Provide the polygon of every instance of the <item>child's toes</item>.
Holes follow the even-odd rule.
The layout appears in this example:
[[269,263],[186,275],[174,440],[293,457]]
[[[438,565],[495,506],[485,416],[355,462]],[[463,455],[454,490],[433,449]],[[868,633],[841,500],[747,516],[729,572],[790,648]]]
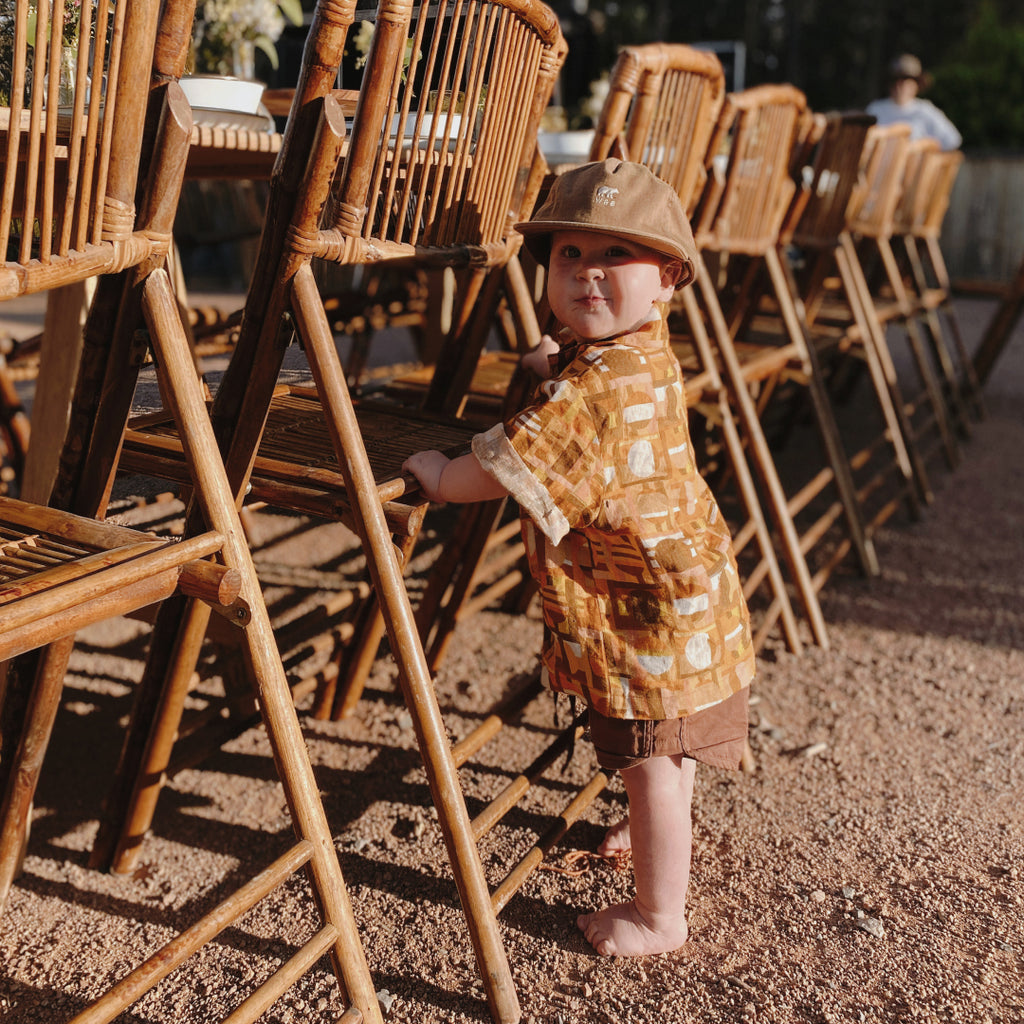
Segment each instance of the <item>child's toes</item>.
[[604,916],[600,913],[578,915],[577,924],[587,940],[599,955],[606,956],[615,956],[615,944],[604,922]]

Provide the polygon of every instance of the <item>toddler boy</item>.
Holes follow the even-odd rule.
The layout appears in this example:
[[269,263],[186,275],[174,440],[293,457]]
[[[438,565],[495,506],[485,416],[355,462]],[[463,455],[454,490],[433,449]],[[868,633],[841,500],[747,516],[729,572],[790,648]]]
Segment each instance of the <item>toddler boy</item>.
[[629,817],[612,828],[598,849],[605,855],[631,849],[636,889],[634,900],[578,917],[578,926],[601,955],[635,956],[675,950],[687,940],[686,901],[692,843],[690,806],[697,762],[738,769],[747,734],[747,696],[755,665],[748,617],[727,527],[693,460],[680,367],[671,351],[664,315],[674,290],[693,281],[696,253],[689,222],[674,190],[642,165],[611,159],[574,168],[557,178],[546,201],[529,222],[517,225],[529,249],[547,269],[547,300],[561,328],[557,342],[548,336],[522,361],[544,379],[529,407],[474,438],[472,453],[451,461],[439,452],[420,452],[405,463],[433,501],[477,501],[509,494],[519,503],[530,569],[539,586],[545,624],[542,665],[551,689],[580,697],[588,704],[591,735],[601,767],[621,772],[629,803]]

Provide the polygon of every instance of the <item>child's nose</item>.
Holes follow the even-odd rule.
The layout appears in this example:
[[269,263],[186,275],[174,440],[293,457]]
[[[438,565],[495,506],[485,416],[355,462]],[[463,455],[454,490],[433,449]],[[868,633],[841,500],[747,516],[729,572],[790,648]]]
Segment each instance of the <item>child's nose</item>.
[[599,278],[603,273],[602,268],[597,265],[582,265],[579,270],[578,277],[582,280],[593,280]]

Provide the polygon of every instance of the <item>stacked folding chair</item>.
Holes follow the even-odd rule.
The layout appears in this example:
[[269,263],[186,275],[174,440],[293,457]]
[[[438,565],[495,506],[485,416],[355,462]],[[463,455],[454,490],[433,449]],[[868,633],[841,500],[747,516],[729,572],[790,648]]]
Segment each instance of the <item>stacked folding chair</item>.
[[[541,3],[498,0],[409,4],[406,0],[383,0],[374,11],[374,35],[352,124],[331,91],[355,8],[323,0],[317,6],[271,192],[261,248],[232,358],[210,411],[236,496],[350,525],[362,543],[374,588],[361,628],[371,640],[385,630],[413,725],[493,1017],[501,1021],[517,1021],[520,1010],[495,916],[549,848],[606,783],[601,772],[494,889],[488,887],[477,844],[577,734],[578,721],[471,823],[457,770],[536,692],[536,682],[487,716],[481,729],[452,746],[442,720],[413,614],[402,566],[427,508],[414,480],[400,471],[406,456],[425,447],[464,452],[477,428],[446,415],[461,401],[494,318],[504,273],[521,240],[510,227],[540,185],[534,164],[536,131],[566,50],[555,15]],[[424,412],[370,397],[353,402],[313,271],[314,259],[347,267],[454,268],[461,278]],[[97,845],[121,867],[129,864],[148,826],[194,664],[210,618],[206,607],[192,601],[160,615],[142,689],[161,709],[126,745],[120,783]],[[135,468],[173,479],[182,477],[175,426],[150,419],[125,438]],[[307,388],[276,386],[284,351],[294,332],[302,341],[315,383]],[[164,678],[171,650],[177,652],[171,678]]]
[[[904,381],[905,409],[914,441],[926,462],[939,450],[951,469],[959,463],[955,416],[943,392],[912,290],[899,265],[893,245],[899,209],[914,209],[920,159],[927,147],[915,146],[918,159],[912,159],[909,125],[897,124],[871,127],[862,163],[862,182],[850,206],[848,227],[868,283],[872,303],[882,327],[893,327],[885,336],[894,364]],[[893,346],[900,335],[905,339],[912,366],[900,365]]]
[[961,429],[969,434],[969,415],[984,416],[984,408],[980,385],[967,352],[959,319],[952,301],[951,283],[940,244],[941,230],[956,179],[964,158],[960,150],[944,151],[930,145],[922,148],[914,169],[909,162],[904,200],[897,209],[896,231],[902,238],[906,269],[904,275],[913,297],[915,307],[928,334],[935,360],[949,403],[966,412]]
[[850,460],[867,529],[871,535],[904,503],[913,519],[919,515],[919,504],[932,498],[923,460],[912,435],[899,382],[858,256],[847,228],[849,207],[857,188],[864,147],[874,119],[861,113],[830,114],[802,187],[798,189],[784,233],[786,258],[794,264],[794,276],[809,330],[835,406],[845,404],[866,367],[869,387],[868,401],[858,401],[848,420],[854,421],[860,441]]
[[[267,868],[122,980],[74,1019],[91,1024],[110,1021],[297,871],[306,867],[323,922],[312,939],[232,1012],[232,1021],[253,1021],[325,954],[329,954],[350,1007],[344,1020],[382,1020],[338,862],[253,569],[163,264],[189,146],[192,116],[179,85],[195,2],[136,0],[131,4],[83,3],[77,12],[78,75],[67,111],[58,90],[65,5],[39,0],[34,40],[28,36],[28,4],[18,4],[15,22],[12,98],[5,129],[0,251],[12,257],[0,264],[0,297],[10,299],[102,274],[88,322],[70,432],[62,453],[60,474],[48,505],[0,498],[0,644],[2,712],[0,899],[5,898],[20,866],[35,788],[58,706],[75,630],[183,594],[234,620],[255,671],[258,699],[295,828],[295,843]],[[178,541],[105,523],[106,494],[137,373],[133,352],[146,339],[153,347],[164,392],[170,402],[200,516]],[[34,60],[31,79],[47,88],[27,86],[30,50]]]
[[[852,547],[863,572],[874,576],[878,570],[874,547],[866,531],[851,472],[790,270],[780,254],[780,232],[796,189],[790,172],[797,146],[804,146],[809,123],[804,95],[790,86],[763,86],[728,96],[708,150],[708,178],[694,216],[695,237],[702,257],[697,283],[703,316],[708,326],[763,495],[763,502],[774,525],[779,547],[817,643],[828,643],[816,592]],[[783,488],[776,463],[778,448],[769,448],[761,420],[783,384],[809,407],[822,444],[822,464],[803,469],[802,479]],[[766,299],[774,304],[782,323],[783,334],[765,344],[745,336],[749,323]],[[816,548],[835,533],[840,535],[817,559],[812,572],[809,562]],[[686,310],[688,330],[696,331],[697,310]]]

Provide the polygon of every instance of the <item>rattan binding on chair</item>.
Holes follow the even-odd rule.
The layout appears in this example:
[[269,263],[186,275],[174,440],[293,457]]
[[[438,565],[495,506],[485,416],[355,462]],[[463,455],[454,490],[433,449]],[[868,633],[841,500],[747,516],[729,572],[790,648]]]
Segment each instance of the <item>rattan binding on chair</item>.
[[[293,820],[294,842],[276,861],[77,1014],[75,1024],[108,1023],[300,869],[308,871],[322,922],[311,939],[231,1013],[230,1020],[252,1022],[325,954],[330,956],[349,1008],[347,1020],[382,1021],[338,862],[261,594],[163,263],[189,148],[192,116],[179,85],[195,10],[194,0],[133,0],[129,3],[86,2],[79,5],[79,63],[69,122],[65,120],[57,91],[64,5],[39,0],[34,41],[27,36],[27,2],[16,5],[12,100],[1,130],[6,154],[0,232],[0,298],[39,292],[99,274],[60,472],[48,504],[0,497],[0,659],[9,659],[0,675],[0,788],[0,905],[19,869],[34,793],[60,699],[75,629],[158,602],[191,599],[208,609],[214,604],[236,623],[256,679],[258,701]],[[161,384],[172,410],[200,516],[179,542],[105,523],[108,488],[139,368],[131,357],[141,339],[152,343]],[[26,92],[29,43],[34,42],[33,80],[50,84]]]
[[[520,242],[511,225],[537,184],[534,166],[537,128],[566,50],[553,11],[534,0],[472,0],[463,4],[384,0],[376,8],[374,38],[352,124],[331,92],[355,7],[320,0],[309,32],[302,70],[272,186],[261,249],[232,358],[210,409],[234,490],[277,506],[307,510],[319,494],[322,513],[351,523],[362,541],[376,594],[361,628],[365,650],[375,655],[377,638],[386,627],[493,1015],[499,1022],[519,1019],[519,1005],[494,914],[507,896],[488,887],[403,579],[401,561],[418,526],[389,514],[396,503],[415,509],[426,507],[413,479],[394,469],[402,452],[390,443],[400,405],[353,404],[312,267],[313,259],[356,265],[455,269],[460,277],[457,301],[426,404],[434,420],[420,415],[405,444],[430,447],[432,430],[459,404],[493,320],[505,268]],[[127,864],[147,826],[158,786],[134,788],[134,781],[160,778],[180,715],[193,660],[185,668],[152,733],[166,738],[163,761],[141,756],[125,774],[125,791],[102,835],[108,856]],[[301,338],[313,373],[321,433],[314,440],[307,395],[275,387],[285,348],[294,331]],[[160,652],[176,638],[196,655],[206,631],[208,612],[193,602],[181,616],[156,620],[154,645]],[[153,452],[157,470],[170,461],[163,440],[137,431],[126,440],[141,459]],[[475,429],[467,424],[448,423],[440,447],[462,451]],[[142,685],[157,695],[164,680],[155,668]],[[380,458],[373,450],[377,438],[389,441]]]

